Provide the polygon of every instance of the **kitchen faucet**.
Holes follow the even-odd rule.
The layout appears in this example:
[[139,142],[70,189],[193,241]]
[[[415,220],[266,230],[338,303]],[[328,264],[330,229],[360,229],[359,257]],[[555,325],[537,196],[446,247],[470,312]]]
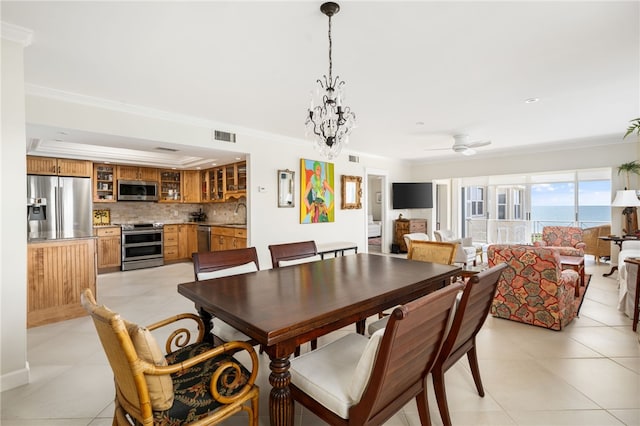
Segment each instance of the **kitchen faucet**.
[[234,215],[237,215],[240,207],[243,206],[245,207],[245,212],[246,210],[246,204],[242,202],[238,202],[234,211]]

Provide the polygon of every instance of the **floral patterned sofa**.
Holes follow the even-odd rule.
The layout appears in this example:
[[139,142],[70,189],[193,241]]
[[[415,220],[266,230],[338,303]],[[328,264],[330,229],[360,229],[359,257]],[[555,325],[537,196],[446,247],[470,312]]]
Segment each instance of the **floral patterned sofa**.
[[519,245],[491,245],[488,249],[488,261],[490,267],[502,263],[507,263],[509,267],[505,269],[498,283],[498,287],[491,306],[491,312],[494,316],[561,331],[575,316],[578,308],[575,302],[575,287],[579,281],[578,273],[573,270],[561,270],[559,255],[557,249]]
[[584,250],[586,246],[583,240],[583,231],[580,227],[560,226],[545,226],[542,231],[541,240],[534,243],[535,247],[553,247],[558,249],[560,255],[569,256],[584,256]]

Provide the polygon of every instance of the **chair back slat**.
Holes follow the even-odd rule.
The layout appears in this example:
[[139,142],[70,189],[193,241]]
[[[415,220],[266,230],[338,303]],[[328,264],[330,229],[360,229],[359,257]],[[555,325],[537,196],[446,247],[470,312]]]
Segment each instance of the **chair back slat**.
[[444,343],[439,358],[442,362],[468,342],[475,337],[483,325],[488,315],[498,283],[503,271],[507,268],[507,264],[503,263],[481,272],[471,277],[467,283],[457,308],[455,316],[450,330]]
[[290,243],[268,245],[271,254],[272,264],[272,268],[279,268],[281,261],[289,261],[312,257],[317,255],[317,248],[314,240]]
[[193,253],[192,257],[194,269],[195,280],[198,281],[198,274],[203,273],[212,272],[246,264],[250,262],[254,262],[257,270],[259,267],[259,263],[256,248],[254,247],[209,252],[201,252]]
[[349,415],[351,424],[375,424],[388,418],[421,391],[424,385],[426,376],[431,369],[441,348],[457,294],[462,288],[462,284],[456,283],[439,290],[395,309],[391,315],[383,336],[368,384],[359,403],[351,408]]

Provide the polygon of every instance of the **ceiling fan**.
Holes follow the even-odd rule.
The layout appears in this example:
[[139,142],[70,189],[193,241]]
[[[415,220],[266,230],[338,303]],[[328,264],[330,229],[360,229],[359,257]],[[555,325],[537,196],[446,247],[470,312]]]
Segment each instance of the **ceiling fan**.
[[427,149],[427,151],[433,151],[451,149],[455,152],[464,155],[474,155],[476,152],[475,148],[486,146],[492,143],[488,140],[470,142],[468,135],[465,134],[453,135],[454,141],[454,145],[450,148],[437,148]]

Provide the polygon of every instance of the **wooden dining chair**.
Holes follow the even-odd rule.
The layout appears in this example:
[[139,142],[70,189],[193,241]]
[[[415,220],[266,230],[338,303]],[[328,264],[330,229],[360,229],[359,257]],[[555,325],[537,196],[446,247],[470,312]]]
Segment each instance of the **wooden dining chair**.
[[[259,389],[255,384],[259,365],[256,353],[249,344],[242,342],[231,342],[215,347],[204,340],[204,325],[200,317],[194,314],[179,314],[145,327],[124,320],[120,315],[97,302],[88,288],[81,295],[81,304],[92,318],[99,338],[114,375],[115,397],[114,426],[185,424],[211,425],[217,424],[241,411],[247,411],[250,426],[258,426]],[[165,344],[165,355],[151,332],[167,326],[176,327]],[[249,357],[241,363],[232,355],[245,351]],[[193,326],[185,326],[191,321]],[[189,332],[195,328],[197,333]]]
[[369,339],[357,333],[351,333],[314,351],[302,355],[292,360],[290,365],[291,381],[291,397],[331,425],[380,425],[390,418],[413,398],[416,399],[421,425],[430,425],[426,383],[426,377],[435,363],[444,339],[456,296],[462,288],[462,283],[455,283],[394,309],[386,328],[380,330]]
[[[321,256],[317,252],[317,247],[314,240],[307,241],[269,245],[268,247],[271,253],[272,267],[276,268],[289,266],[321,260]],[[312,351],[317,348],[317,339],[313,339],[310,343]],[[300,347],[297,346],[294,353],[296,357],[300,355]]]
[[312,240],[308,241],[268,245],[271,254],[272,266],[274,268],[321,260],[321,258],[317,251],[316,242]]
[[[259,269],[259,263],[256,248],[254,247],[210,252],[196,252],[192,254],[195,279],[197,281],[258,271]],[[219,319],[214,317],[212,323],[214,342],[218,343],[222,342],[239,341],[247,342],[254,346],[258,343],[245,334]],[[202,307],[195,307],[200,311],[202,311]]]
[[[408,259],[416,261],[430,262],[443,264],[452,265],[455,258],[455,254],[457,249],[457,244],[442,242],[436,242],[425,240],[414,240],[410,242]],[[368,335],[372,335],[378,330],[386,326],[388,319],[388,311],[378,313],[379,320],[368,325]]]
[[446,396],[444,373],[464,355],[467,355],[468,360],[476,387],[480,396],[485,396],[481,380],[476,349],[476,336],[482,327],[487,317],[501,275],[507,267],[507,263],[502,263],[471,277],[467,282],[458,304],[452,324],[441,351],[432,370],[433,380],[436,398],[443,423],[447,426],[451,425],[451,421]]

